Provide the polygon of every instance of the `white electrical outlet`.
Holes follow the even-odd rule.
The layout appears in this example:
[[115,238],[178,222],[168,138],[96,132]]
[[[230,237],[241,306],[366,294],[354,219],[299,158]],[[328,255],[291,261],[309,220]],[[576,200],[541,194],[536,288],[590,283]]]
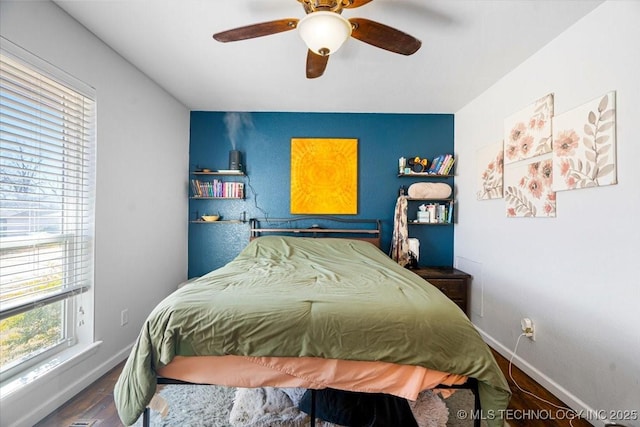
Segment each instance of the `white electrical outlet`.
[[121,311],[121,326],[125,326],[128,322],[128,309],[125,309]]
[[535,331],[533,321],[529,318],[522,318],[521,321],[521,329],[523,334],[527,337],[534,341],[535,341]]

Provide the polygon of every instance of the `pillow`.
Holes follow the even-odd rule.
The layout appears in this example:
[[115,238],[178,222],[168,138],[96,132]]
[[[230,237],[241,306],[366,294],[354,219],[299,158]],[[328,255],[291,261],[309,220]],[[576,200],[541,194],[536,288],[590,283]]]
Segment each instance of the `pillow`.
[[408,191],[408,197],[420,199],[445,199],[450,197],[452,193],[452,189],[450,185],[446,183],[421,182],[415,183],[409,186]]

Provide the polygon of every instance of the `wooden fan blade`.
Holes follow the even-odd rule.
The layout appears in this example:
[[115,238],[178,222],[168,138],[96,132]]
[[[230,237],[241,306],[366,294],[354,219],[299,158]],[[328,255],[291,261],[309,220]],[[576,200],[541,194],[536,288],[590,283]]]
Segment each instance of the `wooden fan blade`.
[[416,52],[421,46],[421,41],[412,36],[401,31],[377,22],[362,18],[350,18],[349,21],[353,27],[351,36],[359,40],[382,49],[405,55],[410,55]]
[[299,19],[295,18],[287,18],[244,26],[214,34],[213,38],[220,42],[229,42],[242,40],[260,37],[296,29]]
[[352,0],[352,2],[351,3],[344,6],[344,8],[355,8],[360,7],[367,4],[371,2],[373,0]]
[[306,65],[306,75],[308,79],[316,78],[322,76],[326,68],[329,56],[322,56],[317,54],[310,50],[308,50]]

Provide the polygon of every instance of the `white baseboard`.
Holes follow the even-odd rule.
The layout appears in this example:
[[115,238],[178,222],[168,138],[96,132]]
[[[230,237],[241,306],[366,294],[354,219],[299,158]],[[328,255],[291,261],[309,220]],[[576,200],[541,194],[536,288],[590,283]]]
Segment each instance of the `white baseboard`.
[[[571,409],[577,413],[582,414],[595,414],[599,413],[576,396],[554,381],[542,372],[516,354],[514,355],[513,351],[476,326],[476,328],[486,342],[490,346],[508,360],[513,360],[513,365],[520,369],[536,381],[551,393],[566,404]],[[589,417],[588,422],[598,427],[603,427],[611,421],[605,419],[591,419],[599,417]]]
[[[3,412],[2,419],[7,415],[4,410],[21,409],[26,404],[29,410],[21,410],[21,416],[10,416],[0,424],[12,427],[32,426],[54,411],[105,374],[128,356],[132,346],[131,344],[85,374],[77,378],[66,378],[71,375],[66,375],[64,381],[58,380],[58,383],[64,383],[65,387],[59,387],[58,391],[41,400],[32,398],[37,395],[38,379],[21,390],[2,399]],[[95,352],[95,350],[86,357],[79,356],[68,364],[64,363],[57,369],[49,373],[53,376],[61,377],[75,365],[83,362]],[[55,381],[57,380],[43,377],[42,381]],[[93,349],[100,345],[99,342],[94,344]]]

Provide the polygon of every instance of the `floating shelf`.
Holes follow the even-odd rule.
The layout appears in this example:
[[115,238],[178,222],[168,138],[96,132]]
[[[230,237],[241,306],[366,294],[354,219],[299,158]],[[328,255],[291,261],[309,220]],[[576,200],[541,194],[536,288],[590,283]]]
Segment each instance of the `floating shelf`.
[[200,171],[196,171],[191,173],[194,175],[208,175],[229,176],[236,176],[243,177],[247,175],[243,172],[236,172],[238,173],[232,172],[208,171],[209,172]]
[[423,222],[419,222],[416,220],[410,220],[406,223],[409,225],[414,225],[433,226],[449,226],[454,224],[450,222],[439,222],[433,223]]
[[448,175],[434,174],[423,172],[414,172],[412,173],[406,174],[404,173],[398,174],[398,177],[419,177],[438,178],[450,178],[455,176],[453,175]]
[[243,224],[248,222],[249,221],[233,220],[221,220],[213,221],[195,220],[191,220],[190,223],[199,224],[216,224],[220,223],[227,224]]
[[191,196],[190,199],[197,200],[244,200],[244,197],[199,197]]

